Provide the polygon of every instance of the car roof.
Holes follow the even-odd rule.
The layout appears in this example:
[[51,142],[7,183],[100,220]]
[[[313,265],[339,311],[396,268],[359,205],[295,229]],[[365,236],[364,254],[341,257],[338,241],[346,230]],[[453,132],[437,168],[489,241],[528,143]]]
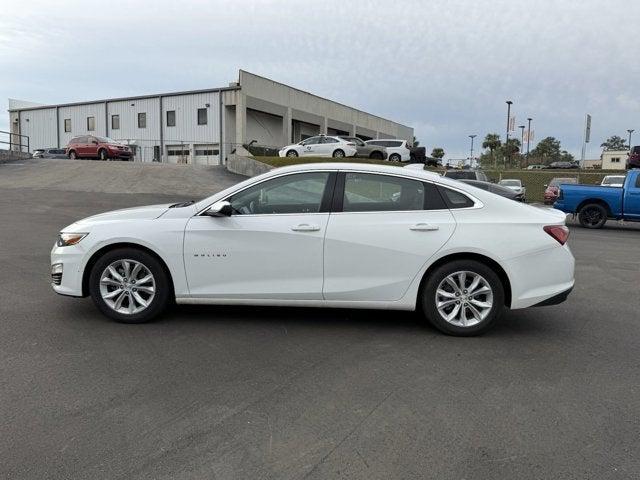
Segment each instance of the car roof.
[[[407,169],[400,167],[366,163],[328,162],[324,163],[312,163],[300,164],[282,167],[272,170],[268,173],[297,172],[324,170],[333,170],[352,171],[376,173],[386,173],[390,174],[410,176],[427,179],[444,179],[437,173],[432,171],[424,170]],[[452,180],[447,180],[446,184],[452,182]]]

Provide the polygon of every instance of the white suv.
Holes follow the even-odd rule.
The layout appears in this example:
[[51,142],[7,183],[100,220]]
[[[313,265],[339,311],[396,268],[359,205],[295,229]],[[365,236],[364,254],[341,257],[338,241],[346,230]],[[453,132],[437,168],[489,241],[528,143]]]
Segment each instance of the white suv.
[[308,138],[296,144],[285,146],[279,152],[279,157],[289,157],[310,156],[329,157],[340,158],[356,156],[357,150],[355,143],[333,136],[319,135]]
[[364,142],[370,145],[375,145],[385,147],[388,154],[388,161],[405,162],[410,161],[410,148],[406,140],[396,139],[376,139]]

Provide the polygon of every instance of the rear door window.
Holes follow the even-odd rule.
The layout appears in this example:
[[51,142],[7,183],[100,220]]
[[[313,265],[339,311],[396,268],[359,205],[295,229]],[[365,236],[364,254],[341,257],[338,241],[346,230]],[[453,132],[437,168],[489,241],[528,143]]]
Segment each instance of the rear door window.
[[391,176],[365,173],[347,172],[344,179],[344,192],[342,202],[342,212],[375,212],[400,211],[423,210],[425,206],[425,184],[417,180]]

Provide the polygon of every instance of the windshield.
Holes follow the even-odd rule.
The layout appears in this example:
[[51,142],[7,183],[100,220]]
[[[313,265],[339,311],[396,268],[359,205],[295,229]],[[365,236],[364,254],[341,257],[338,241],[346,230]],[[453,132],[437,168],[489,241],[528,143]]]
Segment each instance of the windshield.
[[506,186],[520,187],[521,184],[519,180],[503,180],[499,182],[499,185]]
[[117,141],[112,139],[108,137],[102,137],[96,136],[95,138],[101,143],[118,143]]

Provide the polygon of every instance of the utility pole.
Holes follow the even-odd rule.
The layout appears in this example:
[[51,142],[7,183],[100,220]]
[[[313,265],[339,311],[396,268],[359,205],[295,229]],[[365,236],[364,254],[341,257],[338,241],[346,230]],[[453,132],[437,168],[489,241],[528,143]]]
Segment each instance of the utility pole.
[[473,135],[469,135],[470,140],[471,138],[470,155],[470,167],[474,166],[473,165],[473,148],[474,138],[478,135],[474,134]]
[[527,164],[528,166],[529,157],[529,153],[531,134],[531,124],[532,118],[527,118],[528,122],[527,139],[527,149],[526,156]]
[[585,124],[584,137],[581,154],[581,159],[580,166],[584,166],[585,155],[586,151],[586,145],[590,140],[591,118],[591,114],[586,114],[585,120]]
[[517,127],[520,129],[521,129],[521,139],[520,152],[521,154],[523,150],[524,138],[524,133],[525,125],[521,125]]
[[634,131],[634,129],[628,129],[627,131],[629,135],[629,141],[628,143],[629,147],[630,152],[631,150],[631,136]]

